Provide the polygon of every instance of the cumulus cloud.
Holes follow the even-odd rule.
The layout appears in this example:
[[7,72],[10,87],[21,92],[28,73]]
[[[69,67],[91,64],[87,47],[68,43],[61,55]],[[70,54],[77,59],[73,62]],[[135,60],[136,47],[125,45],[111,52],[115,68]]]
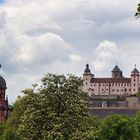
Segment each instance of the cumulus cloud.
[[117,60],[118,52],[118,48],[116,44],[112,42],[106,40],[102,42],[98,45],[98,47],[93,50],[93,55],[94,57],[92,63],[93,66],[96,71],[102,71],[109,66],[111,65],[109,64],[113,64],[111,63]]
[[71,55],[70,54],[70,59],[74,61],[81,61],[81,57],[78,55],[73,55],[75,54]]
[[[139,22],[133,18],[136,8],[137,0],[132,1],[130,0],[120,0],[116,1],[108,0],[101,1],[97,0],[72,0],[68,2],[65,0],[32,0],[28,1],[22,0],[7,0],[1,5],[0,3],[0,60],[3,66],[1,73],[6,78],[8,85],[8,92],[10,95],[10,101],[15,100],[15,97],[20,94],[20,90],[39,80],[39,77],[48,72],[63,73],[74,73],[78,75],[82,74],[85,64],[87,60],[92,61],[92,66],[96,72],[106,73],[105,69],[111,67],[117,61],[124,63],[121,65],[125,67],[126,61],[132,66],[133,61],[138,57],[137,52],[139,52],[138,44],[140,33]],[[125,59],[128,57],[132,58],[129,60]],[[134,48],[136,49],[132,49],[129,44]],[[92,50],[94,51],[92,55]]]
[[[0,30],[1,38],[1,43],[0,47],[1,47],[0,53],[2,58],[1,61],[4,61],[10,67],[11,67],[16,64],[16,69],[12,69],[16,72],[23,72],[24,68],[28,66],[30,69],[33,64],[34,66],[38,64],[40,65],[43,64],[52,65],[55,60],[60,61],[66,63],[75,62],[75,61],[74,57],[77,56],[77,59],[80,60],[80,56],[79,55],[73,46],[68,42],[64,40],[61,36],[54,33],[48,32],[40,34],[36,36],[31,36],[27,34],[26,33],[26,29],[22,28],[22,30],[19,30],[18,27],[14,27],[12,21],[10,25],[10,21],[11,21],[6,12],[2,12],[0,16],[2,21],[0,22],[2,27]],[[23,67],[22,69],[21,71],[21,67]]]
[[[42,32],[36,35],[32,35],[27,33],[29,31],[33,32],[37,29],[41,27],[45,28],[45,27],[49,28],[60,29],[58,25],[47,16],[46,17],[47,9],[42,7],[37,7],[38,2],[29,1],[30,6],[23,4],[23,1],[19,1],[13,6],[14,1],[7,1],[6,5],[2,7],[4,11],[0,13],[0,54],[1,60],[3,67],[3,71],[1,72],[4,76],[7,81],[8,88],[8,92],[10,95],[10,101],[13,101],[17,95],[20,95],[20,91],[24,88],[27,87],[38,80],[43,74],[48,72],[63,73],[73,73],[74,68],[80,63],[82,59],[80,55],[73,45],[65,40],[63,38],[61,35],[51,32]],[[68,69],[66,70],[67,65],[69,65]],[[35,10],[38,9],[38,11]]]
[[74,48],[68,43],[63,40],[63,38],[58,35],[51,33],[46,33],[39,36],[31,37],[27,37],[25,38],[25,42],[26,42],[24,47],[22,47],[20,51],[18,56],[17,56],[19,61],[22,61],[24,63],[30,63],[28,64],[37,63],[44,63],[48,62],[48,64],[53,62],[53,60],[68,61],[69,61],[68,55],[74,53]]

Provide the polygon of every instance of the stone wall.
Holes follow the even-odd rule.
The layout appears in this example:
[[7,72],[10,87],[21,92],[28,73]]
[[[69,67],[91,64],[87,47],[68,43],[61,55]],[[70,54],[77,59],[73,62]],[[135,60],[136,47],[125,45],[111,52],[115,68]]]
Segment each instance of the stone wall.
[[140,109],[136,108],[92,108],[89,110],[89,114],[101,117],[103,117],[114,114],[119,114],[123,115],[132,116],[136,115],[137,112],[140,111]]
[[140,98],[139,98],[135,96],[123,97],[125,96],[95,96],[91,98],[89,98],[91,108],[92,107],[127,107],[136,108],[140,108]]
[[128,104],[128,107],[133,107],[140,108],[140,98],[136,97],[133,97],[129,96],[131,97],[126,97],[126,100]]

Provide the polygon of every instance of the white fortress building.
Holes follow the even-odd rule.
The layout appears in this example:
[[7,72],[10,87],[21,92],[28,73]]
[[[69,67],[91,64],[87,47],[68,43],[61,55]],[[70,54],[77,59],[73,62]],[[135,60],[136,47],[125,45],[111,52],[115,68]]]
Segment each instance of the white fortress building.
[[122,72],[118,66],[116,65],[112,71],[112,77],[108,78],[96,78],[91,72],[89,68],[89,66],[87,63],[86,68],[84,71],[83,78],[83,91],[88,93],[90,95],[88,96],[101,95],[122,95],[127,96],[134,95],[138,92],[140,88],[140,84],[139,80],[140,76],[139,72],[135,66],[134,70],[131,73],[130,78],[126,78],[124,77]]

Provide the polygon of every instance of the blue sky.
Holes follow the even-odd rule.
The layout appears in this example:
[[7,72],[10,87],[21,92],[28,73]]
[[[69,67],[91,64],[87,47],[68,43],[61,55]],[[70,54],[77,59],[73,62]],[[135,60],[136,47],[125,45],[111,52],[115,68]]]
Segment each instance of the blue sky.
[[21,94],[21,90],[29,87],[33,84],[40,81],[41,77],[48,72],[57,73],[70,73],[81,76],[84,70],[86,62],[89,62],[91,70],[95,75],[97,77],[109,77],[113,68],[117,61],[118,65],[124,71],[124,76],[129,77],[134,65],[137,64],[137,67],[140,71],[140,54],[139,56],[140,48],[140,20],[135,18],[134,16],[137,4],[139,0],[98,0],[72,0],[68,2],[65,0],[32,0],[28,1],[22,0],[7,0],[5,4],[0,5],[0,60],[2,67],[0,73],[7,81],[7,93],[9,97],[10,103],[15,101],[16,97]]
[[0,0],[0,4],[1,3],[5,2],[5,0]]

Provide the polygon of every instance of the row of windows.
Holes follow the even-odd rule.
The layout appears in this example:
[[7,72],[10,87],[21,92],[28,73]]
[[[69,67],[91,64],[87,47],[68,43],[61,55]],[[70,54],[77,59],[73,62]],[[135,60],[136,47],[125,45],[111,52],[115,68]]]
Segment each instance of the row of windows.
[[[128,89],[116,89],[118,90],[112,89],[112,92],[116,91],[119,92],[119,91],[124,92],[131,91],[131,89],[126,90]],[[102,89],[102,91],[108,91],[108,89]],[[93,91],[94,91],[94,89],[90,89]],[[136,90],[134,89],[133,89],[134,91]]]
[[[134,82],[135,80],[135,75],[134,77]],[[88,80],[88,78],[85,79]]]
[[[117,84],[111,83],[113,84],[102,84],[104,85],[99,84],[99,86],[130,86],[130,84],[128,83],[123,83],[125,84],[121,83],[122,84],[118,83],[115,83]],[[96,86],[96,84],[93,85],[92,83],[91,86]],[[133,85],[135,86],[135,82]],[[87,81],[86,84],[87,86]]]
[[[99,86],[130,86],[130,83],[113,83],[111,84],[99,84]],[[91,86],[96,86],[98,84],[91,84]],[[87,83],[86,82],[86,84],[87,84]],[[135,87],[135,84],[134,85]]]

